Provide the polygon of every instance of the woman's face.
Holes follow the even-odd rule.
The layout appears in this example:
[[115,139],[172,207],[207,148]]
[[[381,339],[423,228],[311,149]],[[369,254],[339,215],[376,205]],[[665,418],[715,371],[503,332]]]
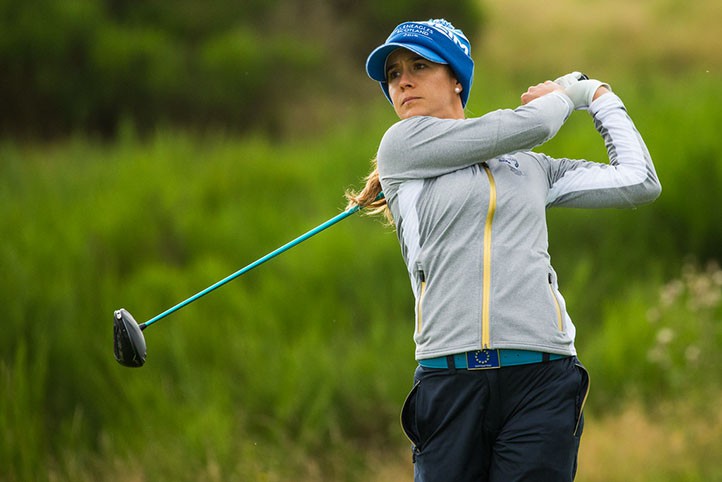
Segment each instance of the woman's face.
[[461,89],[461,84],[457,81],[448,65],[435,63],[430,61],[407,49],[399,48],[390,54],[386,63],[386,70],[389,93],[395,110],[400,119],[404,119],[414,116],[431,116],[441,118],[464,118],[464,114],[459,93],[454,89]]

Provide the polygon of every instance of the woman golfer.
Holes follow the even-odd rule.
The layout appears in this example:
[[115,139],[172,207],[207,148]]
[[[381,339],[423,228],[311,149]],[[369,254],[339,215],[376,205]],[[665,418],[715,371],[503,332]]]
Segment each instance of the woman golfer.
[[[575,328],[567,312],[548,253],[545,208],[560,206],[583,208],[634,207],[655,200],[661,189],[648,151],[621,101],[606,84],[572,74],[531,87],[521,96],[522,106],[467,119],[463,112],[472,85],[473,66],[469,42],[462,32],[443,19],[403,23],[367,58],[367,74],[379,83],[400,119],[384,135],[377,151],[377,164],[361,194],[349,194],[351,201],[367,206],[382,188],[386,199],[375,205],[388,209],[395,226],[416,301],[414,336],[418,364],[413,388],[402,409],[402,426],[412,443],[416,482],[515,481],[573,481],[583,421],[582,411],[590,382],[574,347]],[[554,158],[528,150],[552,138],[575,108],[588,111],[608,150],[609,163]]]

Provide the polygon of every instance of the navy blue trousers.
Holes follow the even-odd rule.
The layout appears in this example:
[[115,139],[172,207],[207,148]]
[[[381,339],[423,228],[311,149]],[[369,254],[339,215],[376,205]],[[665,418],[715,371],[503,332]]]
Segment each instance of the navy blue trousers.
[[580,438],[583,430],[583,408],[589,385],[587,372],[575,356],[555,361],[476,371],[461,369],[432,369],[418,366],[415,375],[415,384],[402,408],[402,425],[413,446],[413,454],[415,482],[572,482],[575,476]]

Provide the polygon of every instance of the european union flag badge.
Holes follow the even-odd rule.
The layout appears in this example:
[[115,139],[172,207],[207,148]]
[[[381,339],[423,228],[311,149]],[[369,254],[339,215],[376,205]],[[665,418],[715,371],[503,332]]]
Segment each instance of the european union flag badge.
[[466,356],[467,358],[467,365],[468,369],[482,369],[499,368],[500,366],[498,350],[493,350],[486,349],[482,350],[479,350],[467,352]]

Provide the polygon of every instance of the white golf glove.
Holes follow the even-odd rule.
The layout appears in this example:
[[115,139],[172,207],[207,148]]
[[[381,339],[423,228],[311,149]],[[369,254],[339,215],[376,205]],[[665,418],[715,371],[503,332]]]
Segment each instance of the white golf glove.
[[603,86],[611,91],[609,84],[594,79],[590,79],[585,75],[578,72],[572,72],[556,79],[555,82],[565,88],[565,92],[570,98],[574,104],[576,110],[585,109],[592,103],[594,95],[598,88]]
[[589,78],[586,75],[580,72],[575,71],[567,74],[558,78],[553,81],[566,89],[573,84],[578,82],[581,80],[585,80]]

